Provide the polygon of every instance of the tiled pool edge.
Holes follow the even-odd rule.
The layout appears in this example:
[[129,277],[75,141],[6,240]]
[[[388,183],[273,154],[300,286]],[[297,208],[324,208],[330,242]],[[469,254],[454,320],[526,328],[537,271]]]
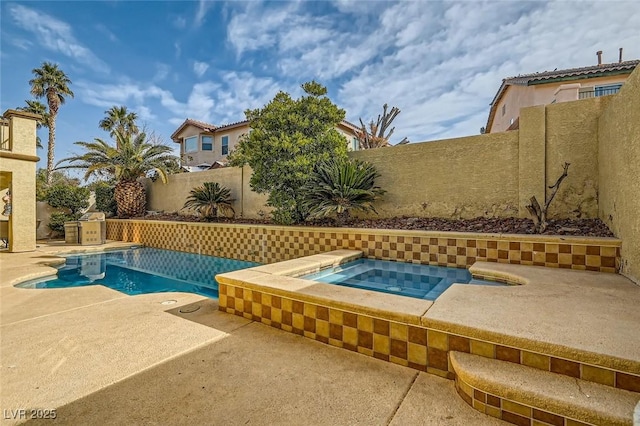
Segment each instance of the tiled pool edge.
[[[452,379],[454,374],[448,356],[450,351],[464,352],[532,367],[618,388],[638,392],[640,388],[640,377],[616,366],[591,364],[583,361],[564,357],[558,354],[543,354],[532,349],[533,345],[512,340],[507,344],[498,336],[484,336],[492,340],[477,338],[451,332],[444,326],[440,329],[437,323],[428,323],[423,316],[432,304],[424,304],[424,314],[418,314],[420,308],[412,306],[404,313],[351,304],[337,303],[329,298],[320,296],[306,289],[325,285],[287,277],[280,277],[276,280],[266,272],[252,272],[246,270],[217,276],[219,283],[219,307],[221,311],[237,315],[325,343]],[[287,285],[274,287],[269,285],[281,278],[287,278]],[[302,291],[287,291],[285,286],[290,284],[299,285]],[[301,264],[308,268],[303,259],[297,259]],[[628,368],[634,372],[636,367]]]
[[361,250],[369,258],[455,267],[468,267],[478,261],[482,261],[608,272],[616,272],[619,267],[621,240],[613,238],[469,233],[378,229],[297,227],[287,227],[271,225],[256,225],[107,219],[107,239],[134,242],[152,247],[233,258],[267,264],[339,249]]

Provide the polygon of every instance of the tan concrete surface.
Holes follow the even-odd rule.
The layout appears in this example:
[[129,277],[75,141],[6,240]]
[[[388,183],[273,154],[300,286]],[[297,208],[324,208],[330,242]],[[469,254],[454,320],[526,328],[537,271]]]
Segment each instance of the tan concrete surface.
[[591,424],[622,425],[631,424],[635,405],[640,402],[640,394],[541,370],[530,367],[459,352],[451,352],[451,363],[459,379],[476,389],[529,406],[543,408],[553,413]]
[[473,425],[505,425],[505,422],[478,412],[474,410],[474,414],[468,414],[468,406],[457,394],[453,381],[435,376],[430,374],[420,373],[397,411],[390,424],[392,426],[419,425],[427,426],[452,425],[468,426]]
[[[58,424],[192,424],[237,425],[254,424],[271,425],[290,424],[323,425],[351,424],[384,425],[395,418],[397,409],[402,418],[413,420],[395,424],[439,424],[444,417],[451,424],[500,424],[466,406],[455,394],[451,382],[406,368],[325,345],[256,323],[232,331],[228,337],[162,364],[60,408]],[[435,400],[423,399],[419,413],[412,413],[424,389],[438,396]],[[231,316],[221,313],[208,316],[211,326],[216,326],[217,321]],[[407,392],[411,396],[405,405],[403,401]]]
[[517,265],[477,262],[470,270],[475,274],[506,277],[515,276],[527,284],[501,287],[465,285],[454,285],[439,297],[424,317],[424,325],[463,335],[499,342],[503,344],[573,359],[578,352],[583,362],[618,369],[636,374],[640,374],[640,334],[637,329],[640,322],[640,287],[622,276],[613,274]]
[[[453,424],[495,424],[493,420],[461,405],[450,383],[428,375],[413,383],[418,373],[414,370],[322,344],[217,311],[217,301],[188,293],[167,293],[127,296],[101,286],[63,289],[16,289],[11,283],[32,275],[33,268],[47,274],[54,270],[42,264],[53,261],[53,253],[65,251],[64,247],[40,247],[43,251],[7,257],[2,253],[0,351],[0,409],[5,413],[24,408],[57,409],[57,424],[362,424],[388,424],[397,413],[415,419],[421,424],[438,424],[443,417]],[[418,403],[413,394],[414,385],[418,396],[423,389],[443,397],[433,401],[423,401],[416,415],[412,410]],[[162,305],[165,300],[176,300],[174,305]],[[15,420],[5,418],[2,423],[13,424]],[[408,394],[408,404],[401,404]]]

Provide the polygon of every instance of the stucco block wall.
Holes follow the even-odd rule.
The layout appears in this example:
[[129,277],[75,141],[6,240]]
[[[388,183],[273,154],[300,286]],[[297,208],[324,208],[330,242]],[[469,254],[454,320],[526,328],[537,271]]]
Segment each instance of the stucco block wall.
[[[16,252],[33,251],[36,247],[36,203],[35,199],[36,165],[38,158],[36,154],[36,120],[39,116],[21,111],[9,110],[4,113],[4,117],[9,120],[10,149],[0,150],[0,178],[2,189],[11,188],[11,214],[8,218],[9,251]],[[3,215],[2,220],[8,220]]]
[[365,150],[349,153],[352,157],[371,162],[381,175],[377,184],[387,191],[382,201],[375,204],[380,217],[391,217],[401,215],[409,215],[466,218],[481,216],[492,216],[507,217],[517,215],[518,185],[518,132],[506,132],[432,142],[411,144],[381,149]]
[[610,102],[604,110],[598,121],[598,153],[599,193],[599,216],[622,241],[620,272],[640,284],[640,69],[637,68],[623,86],[621,90]]
[[[192,189],[198,186],[202,186],[204,182],[217,182],[230,190],[233,201],[232,205],[237,217],[260,218],[259,214],[261,210],[266,214],[268,210],[265,206],[267,195],[254,193],[249,186],[249,180],[251,176],[251,169],[247,167],[241,168],[229,167],[198,172],[170,175],[167,184],[163,184],[160,180],[153,182],[147,179],[148,210],[172,212],[181,210]],[[193,211],[186,209],[181,212],[193,214]]]
[[534,196],[542,204],[544,204],[545,196],[545,167],[546,133],[545,106],[539,106],[522,109],[521,114],[519,137],[518,175],[519,205],[519,217],[530,217],[526,207],[530,202],[530,198]]
[[563,217],[598,218],[598,118],[604,108],[613,97],[607,96],[549,105],[546,106],[546,146],[545,153],[546,187],[554,185],[563,170],[562,165],[566,162],[570,163],[568,177],[564,180],[549,209],[549,218]]

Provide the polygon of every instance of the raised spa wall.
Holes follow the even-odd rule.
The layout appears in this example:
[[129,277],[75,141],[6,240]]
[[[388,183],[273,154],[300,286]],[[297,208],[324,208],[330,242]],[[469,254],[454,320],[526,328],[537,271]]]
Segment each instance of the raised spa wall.
[[217,256],[268,264],[326,252],[338,249],[361,250],[367,258],[466,268],[478,261],[482,261],[608,272],[616,272],[619,265],[621,240],[613,238],[546,236],[532,235],[512,235],[446,232],[343,228],[288,227],[265,225],[220,224],[108,219],[107,224],[107,239],[139,243],[152,247]]
[[[450,325],[430,318],[427,314],[434,302],[311,281],[299,277],[329,267],[334,267],[362,256],[361,252],[353,250],[338,250],[292,260],[216,275],[219,286],[219,310],[255,321],[327,344],[451,379],[456,377],[450,354],[454,352],[468,353],[487,358],[501,360],[629,391],[640,392],[639,363],[607,357],[595,357],[557,345],[544,345],[528,339],[474,332],[453,332]],[[489,415],[518,424],[530,424],[536,416],[565,420],[555,414],[526,407],[528,414],[524,414],[521,405],[507,399],[485,396],[481,411]],[[456,385],[459,392],[469,404],[467,387],[459,380]],[[470,271],[476,277],[475,271],[482,272],[488,263],[482,262],[481,267],[473,266]],[[504,275],[504,281],[514,285],[521,283]],[[568,419],[566,424],[583,425],[588,424]]]

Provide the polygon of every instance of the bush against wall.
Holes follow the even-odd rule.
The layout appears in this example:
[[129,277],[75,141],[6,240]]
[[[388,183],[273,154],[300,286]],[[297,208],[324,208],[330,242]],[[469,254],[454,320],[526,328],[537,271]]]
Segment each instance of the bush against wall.
[[89,189],[85,187],[81,187],[66,183],[61,183],[51,186],[46,190],[45,199],[51,207],[62,210],[63,211],[52,213],[48,227],[56,234],[64,233],[64,222],[76,220],[81,216],[81,210],[86,209],[89,205]]
[[103,181],[99,181],[92,185],[92,189],[95,194],[96,209],[99,211],[104,212],[106,216],[111,216],[115,215],[117,210],[117,206],[114,195],[115,185],[108,182]]

